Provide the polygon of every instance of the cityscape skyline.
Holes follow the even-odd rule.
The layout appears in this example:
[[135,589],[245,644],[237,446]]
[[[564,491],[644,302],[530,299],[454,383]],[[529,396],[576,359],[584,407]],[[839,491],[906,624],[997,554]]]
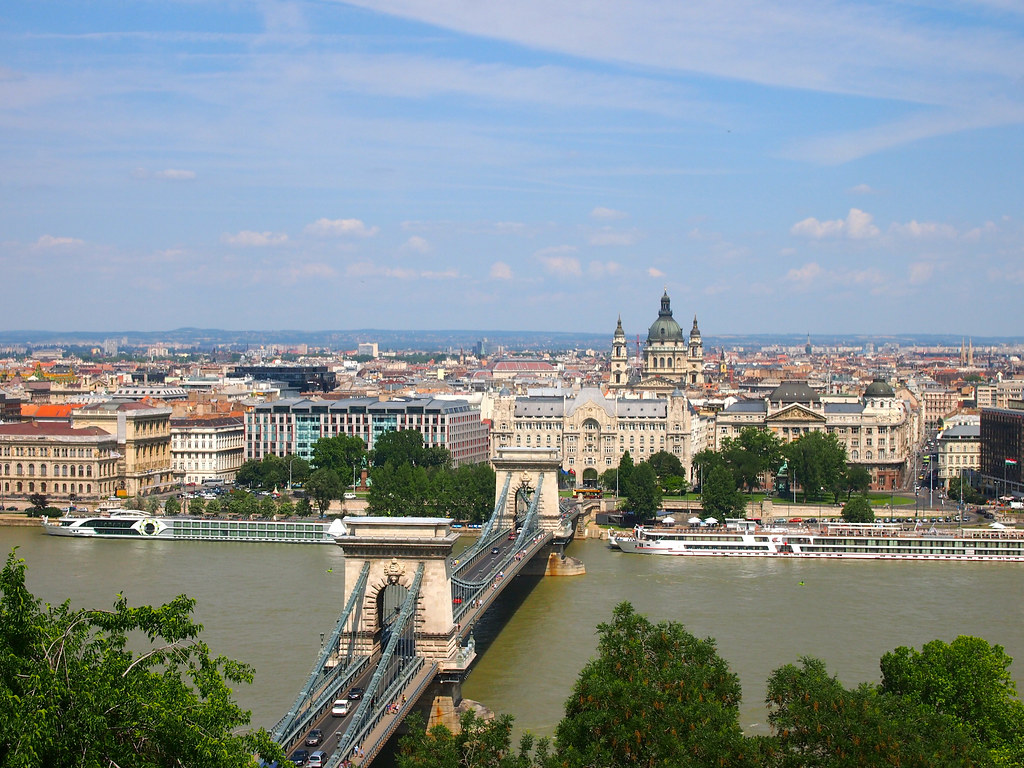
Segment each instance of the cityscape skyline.
[[1014,336],[1023,321],[1024,233],[1022,215],[1024,11],[1002,0],[930,4],[854,2],[637,3],[586,8],[561,0],[503,5],[445,0],[136,4],[129,15],[115,2],[37,4],[14,0],[0,19],[0,163],[0,266],[7,285],[0,311],[3,328],[174,329],[489,328],[610,334],[618,315],[634,334],[652,323],[664,289],[682,326],[696,316],[708,338],[758,334]]

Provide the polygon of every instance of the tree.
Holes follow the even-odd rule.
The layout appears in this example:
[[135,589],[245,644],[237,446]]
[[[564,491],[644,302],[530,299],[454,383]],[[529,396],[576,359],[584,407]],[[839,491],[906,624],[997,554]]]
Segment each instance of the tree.
[[641,518],[648,517],[657,512],[661,505],[662,497],[656,474],[651,466],[645,462],[642,462],[631,471],[625,490],[627,508]]
[[[285,455],[282,460],[284,468],[287,470],[287,480],[288,484],[302,484],[306,482],[311,471],[311,467],[310,462],[294,453],[290,453]],[[353,438],[361,442],[360,438]]]
[[273,517],[277,510],[277,506],[274,500],[269,496],[263,496],[258,502],[258,514],[260,518],[267,519]]
[[374,467],[379,467],[389,463],[396,465],[408,464],[413,466],[430,467],[445,466],[450,463],[450,452],[441,448],[424,448],[422,433],[416,430],[387,431],[376,439],[372,453],[372,462]]
[[[190,618],[196,602],[183,595],[164,605],[133,608],[120,596],[111,610],[72,610],[69,601],[55,607],[43,604],[25,586],[26,566],[11,553],[0,576],[0,735],[0,768],[41,768],[45,766],[113,766],[145,768],[224,766],[228,768],[255,767],[257,753],[265,759],[284,761],[284,753],[265,730],[247,731],[251,716],[233,701],[231,687],[252,681],[252,668],[226,658],[212,656],[207,645],[198,639],[202,628]],[[149,649],[137,655],[129,649],[129,634],[134,645],[148,637]]]
[[40,493],[33,493],[28,496],[28,499],[33,508],[37,510],[41,510],[48,506],[48,498],[46,494]]
[[321,517],[325,516],[332,500],[341,498],[344,488],[342,481],[337,472],[331,469],[318,469],[311,474],[305,486],[307,492],[316,504]]
[[204,513],[206,505],[205,500],[200,497],[197,497],[187,500],[187,510],[190,515],[198,516],[202,516]]
[[277,512],[280,517],[292,517],[295,513],[295,506],[291,498],[286,495],[282,495],[278,501],[277,506]]
[[312,465],[317,469],[331,469],[338,473],[346,484],[354,475],[356,470],[361,466],[367,455],[365,442],[357,436],[338,435],[330,438],[322,438],[314,442],[312,449]]
[[160,501],[155,497],[151,497],[146,500],[145,506],[145,510],[148,514],[153,515],[157,514],[160,509]]
[[952,716],[989,748],[1005,745],[1017,739],[1024,726],[1024,704],[1017,698],[1015,684],[1009,672],[1012,660],[1000,645],[991,645],[981,637],[959,636],[949,644],[937,639],[924,645],[920,651],[902,646],[884,655],[880,663],[882,675],[881,689],[927,706],[939,713]]
[[261,460],[251,459],[244,462],[236,472],[235,479],[235,485],[242,487],[250,487],[257,488],[262,487],[263,480],[262,465]]
[[222,512],[222,504],[221,499],[215,498],[209,500],[206,505],[205,512],[206,516],[216,517]]
[[296,503],[295,508],[296,515],[300,517],[309,517],[313,510],[307,497],[303,497]]
[[838,440],[836,434],[813,431],[804,434],[783,447],[783,452],[786,457],[792,485],[797,482],[803,487],[805,500],[820,497],[822,488],[832,488],[844,472],[847,462],[845,448]]
[[512,717],[505,715],[488,720],[477,717],[471,709],[460,717],[459,733],[453,734],[445,725],[436,725],[428,731],[424,730],[421,715],[415,714],[407,720],[408,733],[400,739],[397,760],[397,768],[464,768],[468,766],[483,768],[554,768],[547,739],[536,743],[528,733],[522,737],[518,753],[511,748]]
[[958,501],[962,498],[965,503],[970,504],[983,504],[985,500],[984,496],[978,489],[971,485],[969,479],[962,477],[954,477],[949,479],[948,496],[950,499]]
[[737,487],[734,474],[722,463],[713,466],[705,475],[701,494],[702,508],[706,515],[713,516],[720,520],[729,517],[743,516],[746,505],[744,497]]
[[866,496],[861,495],[853,498],[844,505],[842,509],[842,517],[844,521],[851,523],[872,523],[875,519],[874,513],[869,500]]
[[745,427],[735,439],[727,438],[723,441],[722,457],[733,472],[738,486],[746,486],[749,492],[761,485],[761,480],[765,473],[775,474],[783,459],[783,443],[773,432],[755,427]]
[[856,766],[900,766],[904,768],[964,768],[987,765],[987,756],[959,723],[926,707],[880,691],[867,683],[849,691],[835,677],[829,676],[822,660],[804,657],[799,666],[787,665],[776,670],[768,681],[766,702],[770,708],[769,718],[777,745],[771,765],[781,768],[852,768]]
[[692,464],[697,471],[698,481],[701,485],[704,479],[715,466],[725,466],[725,461],[722,454],[711,449],[704,449],[693,455]]
[[181,510],[181,504],[178,499],[174,497],[169,497],[164,504],[164,513],[169,516],[174,516],[179,514]]
[[556,728],[556,764],[570,768],[589,766],[741,766],[754,764],[750,744],[744,739],[739,724],[740,681],[716,651],[714,640],[696,638],[676,622],[653,624],[626,603],[615,607],[611,623],[598,625],[598,655],[583,668],[566,704],[565,715]]
[[[842,476],[842,488],[846,492],[848,502],[854,492],[865,493],[869,490],[871,482],[871,476],[867,468],[861,465],[848,464],[845,471]],[[838,502],[838,496],[834,499]]]
[[680,459],[672,453],[665,451],[658,451],[650,456],[646,462],[654,471],[660,483],[663,485],[669,476],[681,476],[684,474],[682,465]]

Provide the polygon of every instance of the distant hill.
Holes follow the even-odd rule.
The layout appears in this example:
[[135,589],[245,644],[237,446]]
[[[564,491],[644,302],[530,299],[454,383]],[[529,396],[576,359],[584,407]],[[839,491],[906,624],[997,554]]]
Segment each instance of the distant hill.
[[[441,350],[471,350],[484,338],[489,352],[499,346],[512,350],[556,351],[570,349],[609,349],[611,342],[611,334],[552,331],[462,330],[401,330],[363,329],[320,331],[286,330],[237,330],[187,328],[160,331],[109,331],[105,332],[22,330],[0,331],[0,346],[19,346],[40,347],[78,345],[101,345],[105,339],[116,338],[125,346],[188,345],[203,351],[228,346],[237,349],[269,345],[326,347],[335,350],[351,350],[360,342],[377,342],[382,350],[436,351]],[[854,346],[896,344],[900,346],[959,346],[964,338],[948,334],[831,334],[811,337],[813,346]],[[807,334],[761,334],[703,335],[706,355],[720,347],[804,346]],[[1009,345],[1014,346],[1024,343],[1024,337],[973,337],[974,347]]]

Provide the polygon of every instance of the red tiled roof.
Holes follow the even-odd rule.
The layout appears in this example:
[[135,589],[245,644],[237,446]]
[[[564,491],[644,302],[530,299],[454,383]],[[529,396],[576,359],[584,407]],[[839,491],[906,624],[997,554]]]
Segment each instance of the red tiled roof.
[[100,435],[112,437],[114,436],[97,427],[74,428],[67,424],[56,422],[39,423],[35,422],[22,422],[13,424],[0,424],[0,436],[8,435],[13,436],[59,436],[82,437]]

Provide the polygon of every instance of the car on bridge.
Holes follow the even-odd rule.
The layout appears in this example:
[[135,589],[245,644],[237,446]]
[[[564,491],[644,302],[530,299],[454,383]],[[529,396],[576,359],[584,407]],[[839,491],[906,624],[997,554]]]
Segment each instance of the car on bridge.
[[323,733],[321,729],[314,729],[310,731],[305,740],[305,746],[316,746],[323,743]]
[[356,700],[361,699],[364,693],[364,688],[357,686],[352,688],[351,688],[347,695],[347,699],[352,700]]
[[331,711],[331,715],[334,717],[346,717],[350,710],[350,702],[346,699],[340,699],[334,701]]
[[305,749],[299,749],[294,751],[289,759],[293,765],[300,766],[305,766],[309,757],[309,751]]
[[498,547],[494,547],[493,549],[492,547],[491,553],[492,555],[496,555],[500,553],[500,549]]

